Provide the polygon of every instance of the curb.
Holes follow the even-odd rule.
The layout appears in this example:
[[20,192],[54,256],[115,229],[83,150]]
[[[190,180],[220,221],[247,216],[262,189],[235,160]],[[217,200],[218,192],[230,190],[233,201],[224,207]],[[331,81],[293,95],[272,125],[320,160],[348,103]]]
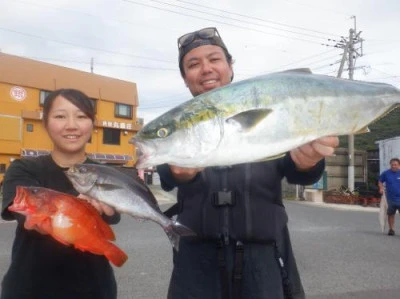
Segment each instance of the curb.
[[296,200],[292,202],[295,202],[301,204],[309,205],[311,206],[315,206],[340,210],[355,211],[369,212],[373,212],[378,213],[380,209],[379,207],[365,207],[357,205],[338,204],[334,204],[322,202],[301,201]]

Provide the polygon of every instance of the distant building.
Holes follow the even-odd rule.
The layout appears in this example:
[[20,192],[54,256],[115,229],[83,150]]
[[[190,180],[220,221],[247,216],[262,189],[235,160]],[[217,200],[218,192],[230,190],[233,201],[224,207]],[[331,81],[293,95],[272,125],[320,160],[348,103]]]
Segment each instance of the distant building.
[[399,158],[400,160],[400,136],[395,137],[382,140],[376,141],[376,144],[378,144],[379,150],[379,174],[390,167],[389,163],[391,158]]
[[81,90],[91,98],[96,110],[96,121],[93,135],[87,147],[88,155],[95,160],[105,163],[133,166],[136,160],[135,147],[127,142],[143,126],[143,120],[136,117],[138,102],[137,89],[135,83],[125,81],[67,68],[25,58],[0,53],[0,183],[2,182],[4,173],[12,160],[21,157],[32,157],[50,153],[52,145],[42,124],[42,108],[45,97],[51,91],[61,88],[73,88]]

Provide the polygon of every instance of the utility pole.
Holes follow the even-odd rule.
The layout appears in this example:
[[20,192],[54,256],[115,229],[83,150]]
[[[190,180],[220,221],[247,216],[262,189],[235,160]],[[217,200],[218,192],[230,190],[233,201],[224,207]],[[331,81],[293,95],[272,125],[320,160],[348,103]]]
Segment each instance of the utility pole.
[[91,73],[93,74],[94,63],[94,59],[92,56],[91,61]]
[[[352,80],[354,79],[354,75],[355,63],[357,58],[363,56],[362,45],[363,40],[360,37],[361,31],[357,33],[356,28],[356,16],[351,16],[354,20],[354,28],[349,29],[349,35],[348,39],[342,37],[341,41],[334,46],[336,47],[345,49],[343,54],[337,77],[340,78],[342,74],[345,61],[348,60],[348,67],[349,79]],[[348,168],[348,189],[353,192],[354,188],[354,135],[348,135],[348,159],[349,163]],[[359,43],[361,44],[360,48],[361,50],[360,54],[357,50],[355,45]]]

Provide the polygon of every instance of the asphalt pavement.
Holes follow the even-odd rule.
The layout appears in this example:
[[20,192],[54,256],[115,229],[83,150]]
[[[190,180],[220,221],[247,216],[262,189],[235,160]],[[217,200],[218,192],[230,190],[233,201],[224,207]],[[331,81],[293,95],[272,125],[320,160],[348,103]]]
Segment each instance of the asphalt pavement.
[[[285,204],[289,217],[289,226],[293,247],[299,270],[308,299],[358,299],[399,298],[400,264],[399,254],[400,250],[400,235],[390,237],[380,231],[378,220],[378,208],[287,200]],[[118,299],[164,299],[168,288],[169,278],[172,267],[172,249],[168,239],[159,225],[149,221],[139,221],[123,214],[121,222],[113,227],[117,237],[117,245],[127,253],[129,258],[123,267],[115,268],[119,294]],[[0,280],[8,268],[12,243],[14,237],[15,221],[0,224]],[[176,201],[176,194],[164,192],[158,185],[150,187],[164,210]],[[395,224],[400,228],[400,217]]]

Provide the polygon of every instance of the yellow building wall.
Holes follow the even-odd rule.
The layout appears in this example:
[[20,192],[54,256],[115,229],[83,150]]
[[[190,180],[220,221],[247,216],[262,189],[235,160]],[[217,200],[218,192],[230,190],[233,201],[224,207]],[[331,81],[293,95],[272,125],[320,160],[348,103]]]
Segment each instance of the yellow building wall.
[[[91,140],[87,145],[86,149],[88,153],[97,154],[126,155],[134,160],[114,162],[129,166],[133,166],[136,161],[135,148],[129,141],[141,127],[136,118],[138,102],[136,83],[128,82],[44,63],[15,56],[0,53],[0,163],[8,166],[13,159],[19,158],[23,149],[29,149],[39,151],[51,151],[52,143],[41,121],[40,90],[50,91],[59,88],[73,88],[80,89],[90,97],[96,100],[96,121]],[[116,126],[120,129],[120,145],[103,145],[103,128]],[[114,116],[116,103],[132,105],[132,118],[128,119]],[[0,170],[0,184],[2,181],[3,174]],[[112,159],[104,162],[113,163]],[[30,133],[28,127],[34,129]]]
[[4,115],[0,115],[0,140],[15,142],[15,141],[20,142],[22,139],[22,121],[21,117],[16,116]]
[[11,115],[16,115],[21,116],[21,112],[23,109],[28,110],[40,111],[39,102],[39,90],[33,88],[23,87],[26,91],[26,97],[24,100],[18,101],[12,97],[10,93],[12,88],[19,86],[0,82],[0,114]]
[[[21,148],[27,149],[48,150],[52,150],[52,143],[43,124],[41,120],[37,120],[25,119],[23,129],[23,138]],[[27,127],[29,125],[33,125],[33,132],[28,132]]]

